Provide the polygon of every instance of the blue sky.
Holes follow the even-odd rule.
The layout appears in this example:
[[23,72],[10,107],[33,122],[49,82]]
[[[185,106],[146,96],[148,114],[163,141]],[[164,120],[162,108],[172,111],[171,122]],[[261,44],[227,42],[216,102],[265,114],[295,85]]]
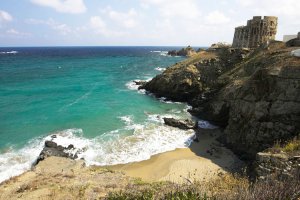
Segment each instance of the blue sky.
[[235,27],[239,25],[245,25],[247,20],[256,15],[274,15],[279,17],[279,23],[277,39],[281,40],[284,34],[296,34],[300,29],[300,4],[298,0],[209,0],[94,0],[0,0],[0,46],[86,46],[93,45],[97,46],[120,45],[176,46],[192,45],[197,46],[206,46],[219,41],[231,43]]

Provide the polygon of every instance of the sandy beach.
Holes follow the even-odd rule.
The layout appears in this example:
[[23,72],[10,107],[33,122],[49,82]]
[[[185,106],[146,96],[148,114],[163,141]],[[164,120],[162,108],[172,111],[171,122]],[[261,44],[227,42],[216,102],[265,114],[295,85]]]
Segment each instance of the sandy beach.
[[128,176],[141,178],[142,180],[149,181],[170,181],[180,183],[198,181],[208,181],[216,177],[221,174],[228,172],[233,172],[243,167],[243,163],[229,150],[219,143],[216,139],[221,133],[218,129],[211,130],[207,129],[201,129],[198,135],[199,142],[193,142],[189,148],[176,149],[176,150],[155,155],[148,160],[126,164],[112,166],[108,167],[113,170],[124,172]]

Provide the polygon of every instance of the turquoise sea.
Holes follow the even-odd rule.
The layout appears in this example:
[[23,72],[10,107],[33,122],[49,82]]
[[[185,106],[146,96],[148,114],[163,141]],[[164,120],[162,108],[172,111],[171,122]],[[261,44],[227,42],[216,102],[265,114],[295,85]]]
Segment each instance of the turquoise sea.
[[42,149],[45,141],[52,134],[57,134],[56,143],[66,146],[73,143],[80,158],[84,158],[87,164],[106,165],[125,163],[149,159],[151,155],[187,146],[193,133],[165,126],[161,117],[168,116],[180,118],[190,117],[186,110],[188,106],[184,104],[157,99],[144,91],[138,91],[133,80],[147,80],[162,72],[165,68],[185,58],[179,57],[172,57],[166,56],[166,51],[175,47],[37,47],[31,48],[0,48],[0,182],[12,176],[17,175],[30,168]]

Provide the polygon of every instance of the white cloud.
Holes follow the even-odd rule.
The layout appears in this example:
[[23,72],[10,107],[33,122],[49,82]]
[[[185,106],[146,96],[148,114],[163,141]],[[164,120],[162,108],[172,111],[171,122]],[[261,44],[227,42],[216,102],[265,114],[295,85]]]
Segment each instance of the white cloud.
[[67,35],[73,32],[72,28],[65,24],[57,22],[51,18],[47,20],[31,19],[33,18],[26,20],[26,23],[35,25],[39,25],[40,24],[48,26],[52,29],[56,31],[58,31],[59,34],[63,35]]
[[135,9],[131,9],[127,12],[119,12],[112,9],[110,8],[112,7],[107,7],[107,8],[102,10],[101,12],[106,16],[107,16],[112,20],[117,23],[126,28],[132,28],[136,27],[139,23],[138,21],[139,17],[138,14]]
[[279,15],[292,16],[296,16],[300,17],[300,5],[299,0],[284,0],[286,1],[278,0],[238,0],[237,2],[242,6],[252,10],[259,14],[260,15]]
[[199,8],[198,10],[198,5],[196,0],[141,0],[141,4],[145,7],[148,5],[156,6],[159,10],[162,16],[167,17],[171,17],[169,18],[176,17],[186,18],[189,19],[199,17],[201,14]]
[[8,12],[1,10],[0,11],[0,26],[1,24],[1,23],[8,22],[12,21],[13,19],[13,18]]
[[31,2],[38,5],[52,8],[59,12],[66,13],[76,14],[83,13],[86,11],[86,7],[83,0],[31,0]]
[[99,16],[92,16],[89,21],[89,28],[93,29],[96,34],[98,34],[102,35],[106,37],[118,37],[124,35],[124,32],[120,31],[114,31],[109,29],[106,24],[104,20]]
[[208,14],[205,18],[207,24],[215,25],[228,23],[230,20],[230,18],[226,17],[223,13],[217,10],[215,11],[213,11]]
[[98,30],[103,29],[107,28],[106,27],[106,24],[100,16],[94,16],[90,18],[90,23],[91,27],[95,29],[100,29]]
[[10,35],[10,36],[14,35],[13,36],[23,37],[24,36],[30,36],[31,34],[23,32],[21,32],[17,30],[12,28],[13,29],[6,30],[6,33]]

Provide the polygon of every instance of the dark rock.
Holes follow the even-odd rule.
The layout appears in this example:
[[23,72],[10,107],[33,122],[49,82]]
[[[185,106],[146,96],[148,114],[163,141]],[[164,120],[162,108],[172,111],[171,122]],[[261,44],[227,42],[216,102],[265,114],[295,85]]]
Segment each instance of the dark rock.
[[300,31],[298,34],[298,37],[290,40],[286,42],[286,46],[291,47],[300,47]]
[[160,97],[163,96],[174,101],[186,101],[192,105],[194,109],[188,110],[194,115],[202,119],[210,121],[224,128],[224,134],[227,147],[229,147],[236,153],[243,156],[244,158],[254,160],[257,152],[265,150],[271,146],[277,141],[285,141],[294,137],[300,132],[300,58],[291,55],[291,51],[295,49],[286,47],[285,43],[277,41],[269,43],[268,48],[260,47],[254,50],[242,49],[222,48],[213,52],[202,52],[169,68],[161,74],[157,76],[147,83],[142,87]]
[[189,47],[183,48],[182,49],[178,51],[174,50],[168,51],[168,55],[173,56],[191,56],[196,54],[196,52],[192,47],[188,46]]
[[57,144],[55,142],[51,141],[45,141],[45,147],[53,148],[57,148]]
[[189,129],[193,129],[197,127],[197,123],[192,121],[192,120],[187,119],[185,120],[179,120],[172,118],[163,118],[165,124],[169,126],[176,127],[180,129],[186,130]]
[[64,147],[60,145],[58,145],[53,141],[45,141],[45,146],[38,157],[36,163],[34,164],[38,164],[41,161],[48,157],[52,156],[70,158],[70,159],[74,159],[78,158],[77,152],[74,154],[67,152],[69,150],[75,149],[74,145],[70,144],[68,147]]
[[138,80],[134,80],[133,82],[137,85],[139,86],[143,85],[148,81]]

